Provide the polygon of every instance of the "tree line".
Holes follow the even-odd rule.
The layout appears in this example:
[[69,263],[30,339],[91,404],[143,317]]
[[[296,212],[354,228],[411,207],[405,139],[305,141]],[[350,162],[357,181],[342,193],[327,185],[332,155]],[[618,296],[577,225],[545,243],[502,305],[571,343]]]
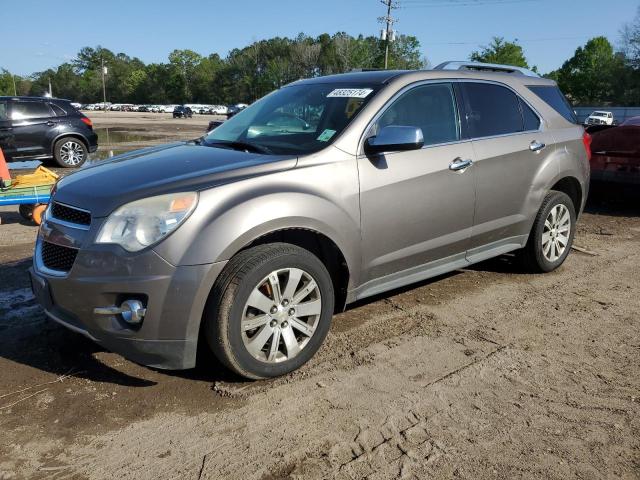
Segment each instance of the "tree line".
[[[168,62],[146,64],[139,59],[98,46],[82,48],[74,60],[27,77],[14,76],[0,68],[0,95],[41,95],[48,90],[50,83],[55,96],[85,103],[101,102],[102,98],[102,62],[108,67],[106,79],[107,100],[116,103],[154,104],[189,103],[222,104],[242,102],[249,103],[280,87],[297,79],[346,72],[355,69],[378,68],[383,65],[385,42],[373,36],[352,36],[345,33],[312,37],[300,34],[295,38],[278,37],[254,42],[245,48],[232,50],[224,59],[217,54],[203,56],[191,50],[175,50],[169,54]],[[640,7],[635,19],[622,28],[619,47],[614,47],[606,37],[593,37],[577,50],[560,68],[544,75],[557,81],[560,87],[575,106],[640,106]],[[490,44],[470,54],[470,60],[519,66],[538,70],[529,64],[522,47],[517,41],[508,41],[501,37],[494,37]],[[415,36],[401,35],[390,45],[389,69],[419,69],[428,67],[427,59],[422,56],[420,43]]]
[[[139,59],[123,53],[115,53],[101,46],[82,48],[75,59],[58,67],[36,73],[29,77],[15,77],[15,89],[19,95],[41,95],[49,89],[49,81],[55,96],[74,100],[83,103],[102,101],[102,63],[107,67],[106,85],[107,100],[116,103],[155,104],[190,103],[220,104],[241,102],[249,103],[286,84],[302,78],[346,72],[356,68],[377,68],[384,60],[384,42],[372,36],[351,36],[345,33],[332,35],[324,34],[314,38],[301,34],[292,39],[279,37],[258,41],[242,49],[234,49],[223,59],[216,53],[205,57],[191,50],[175,50],[169,54],[168,62],[146,64]],[[420,44],[414,36],[401,35],[390,46],[389,67],[395,69],[418,69],[426,66],[420,55]],[[15,90],[10,72],[0,71],[0,95],[12,95]]]

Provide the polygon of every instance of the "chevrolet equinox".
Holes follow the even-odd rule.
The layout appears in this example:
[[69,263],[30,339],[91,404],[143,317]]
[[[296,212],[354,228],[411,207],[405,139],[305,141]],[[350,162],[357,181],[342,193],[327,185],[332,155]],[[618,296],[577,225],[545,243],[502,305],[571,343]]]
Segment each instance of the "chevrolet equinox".
[[153,147],[129,153],[69,175],[58,181],[37,238],[31,277],[34,293],[50,318],[139,363],[159,368],[180,369],[194,367],[200,338],[230,370],[252,379],[282,376],[306,363],[324,342],[334,313],[349,303],[513,251],[528,271],[549,272],[561,266],[570,251],[577,217],[584,207],[589,181],[590,140],[555,83],[525,70],[497,65],[448,62],[433,70],[356,72],[297,81],[266,96],[198,140]]

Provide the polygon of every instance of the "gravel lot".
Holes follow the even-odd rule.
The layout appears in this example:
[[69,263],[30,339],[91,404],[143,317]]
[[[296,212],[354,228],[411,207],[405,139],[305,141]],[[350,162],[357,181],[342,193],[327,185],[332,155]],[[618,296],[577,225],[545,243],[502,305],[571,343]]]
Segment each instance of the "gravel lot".
[[[13,206],[0,210],[0,478],[149,479],[412,478],[640,478],[640,209],[638,197],[620,197],[616,191],[604,191],[590,201],[587,212],[581,217],[575,243],[594,254],[573,251],[562,268],[548,275],[519,274],[507,256],[365,301],[336,316],[326,344],[311,362],[293,375],[271,381],[247,382],[228,373],[212,359],[204,358],[197,370],[167,373],[136,365],[45,319],[30,293],[27,274],[36,228],[23,223]],[[96,126],[137,132],[155,139],[131,141],[126,147],[200,135],[211,116],[178,121],[158,114],[92,113]]]

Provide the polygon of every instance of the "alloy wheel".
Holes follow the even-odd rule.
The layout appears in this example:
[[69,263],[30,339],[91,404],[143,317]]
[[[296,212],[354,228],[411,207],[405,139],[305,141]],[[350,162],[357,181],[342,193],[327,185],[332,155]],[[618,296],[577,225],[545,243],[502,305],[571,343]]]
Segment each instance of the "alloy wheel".
[[69,140],[63,144],[60,148],[60,156],[63,163],[70,166],[74,166],[78,165],[83,162],[85,154],[84,149],[81,144],[75,141]]
[[297,268],[287,268],[274,271],[260,281],[253,289],[244,307],[241,325],[243,342],[246,349],[254,358],[267,363],[279,363],[295,357],[304,349],[317,329],[322,309],[322,300],[318,284],[308,272]]
[[544,224],[544,229],[542,235],[542,248],[544,257],[551,262],[556,262],[564,253],[568,246],[571,230],[571,216],[567,207],[562,204],[558,204],[552,208],[547,217]]

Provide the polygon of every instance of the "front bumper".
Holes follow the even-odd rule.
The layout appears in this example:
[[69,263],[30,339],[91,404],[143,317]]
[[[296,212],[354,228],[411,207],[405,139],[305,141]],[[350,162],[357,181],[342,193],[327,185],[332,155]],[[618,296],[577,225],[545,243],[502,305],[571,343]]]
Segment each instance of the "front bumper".
[[[189,266],[173,266],[151,250],[135,255],[119,252],[119,247],[104,245],[79,250],[72,268],[66,275],[60,275],[43,268],[39,256],[42,238],[38,238],[33,266],[30,270],[31,281],[35,296],[44,309],[48,317],[72,330],[83,334],[106,348],[140,364],[163,369],[183,369],[195,366],[200,325],[206,301],[213,283],[227,262]],[[93,313],[93,308],[118,305],[128,298],[144,299],[146,314],[140,326],[128,325],[120,315],[99,315]]]

